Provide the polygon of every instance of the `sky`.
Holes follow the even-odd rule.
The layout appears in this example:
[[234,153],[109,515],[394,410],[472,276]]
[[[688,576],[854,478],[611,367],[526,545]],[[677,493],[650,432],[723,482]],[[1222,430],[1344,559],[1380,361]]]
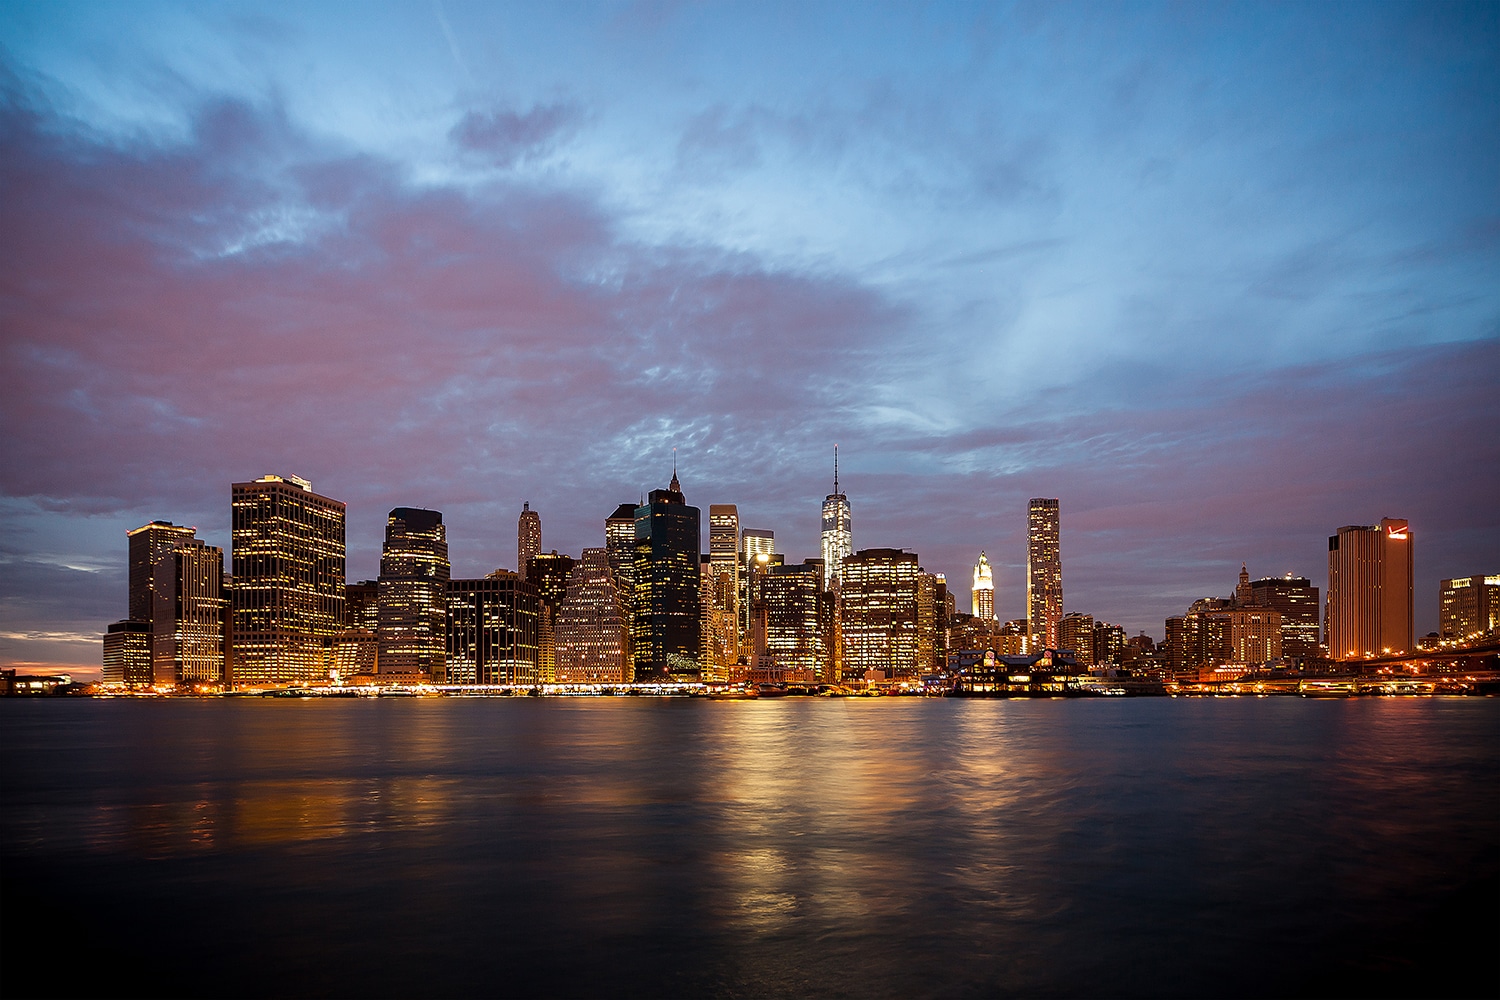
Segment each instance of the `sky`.
[[678,473],[689,504],[738,503],[743,526],[772,529],[789,562],[814,557],[835,442],[857,547],[905,547],[947,578],[964,611],[979,550],[993,563],[999,617],[1023,617],[1027,499],[1059,497],[1065,606],[1155,636],[1196,597],[1228,595],[1244,562],[1253,577],[1293,573],[1326,588],[1326,538],[1341,526],[1405,516],[1414,530],[1417,634],[1436,629],[1438,579],[1500,571],[1500,4],[482,3],[0,3],[0,623],[0,664],[97,672],[104,626],[126,615],[126,531],[156,518],[189,525],[228,553],[230,484],[273,472],[348,503],[348,579],[375,577],[386,512],[399,505],[443,511],[455,577],[514,567],[522,501],[541,512],[544,550],[602,545],[604,518]]

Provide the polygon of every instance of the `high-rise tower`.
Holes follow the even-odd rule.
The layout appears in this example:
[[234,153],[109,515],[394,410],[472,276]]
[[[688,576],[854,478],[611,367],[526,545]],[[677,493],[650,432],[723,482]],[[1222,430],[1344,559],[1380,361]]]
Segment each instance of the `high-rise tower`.
[[530,509],[529,502],[523,502],[523,510],[518,518],[517,541],[517,572],[523,578],[527,576],[530,560],[541,553],[541,523],[539,513]]
[[345,504],[313,492],[308,481],[294,477],[264,476],[256,481],[232,484],[232,648],[230,684],[236,687],[301,683],[326,679],[334,637],[345,627]]
[[1060,553],[1060,515],[1059,500],[1055,498],[1032,498],[1029,504],[1028,523],[1027,595],[1028,651],[1034,653],[1047,649],[1059,649],[1063,605],[1062,576]]
[[723,627],[717,629],[721,655],[733,662],[739,651],[739,593],[740,589],[739,524],[737,504],[711,504],[710,509],[710,552],[707,567],[710,578],[704,581],[707,620]]
[[994,619],[994,588],[992,572],[985,553],[981,551],[978,561],[974,568],[971,595],[972,614],[987,621]]
[[701,523],[699,508],[687,506],[675,470],[669,489],[651,491],[648,502],[635,510],[634,595],[631,636],[636,681],[663,680],[673,676],[697,679],[701,649],[700,581]]
[[837,455],[837,444],[834,448],[834,475],[833,492],[824,498],[822,510],[821,550],[823,562],[823,584],[825,588],[836,588],[839,582],[842,560],[852,553],[852,524],[850,503],[846,495],[839,490]]
[[224,563],[222,549],[193,538],[169,550],[156,563],[153,584],[153,677],[155,686],[168,688],[178,684],[218,686],[223,683],[225,656],[225,604],[222,591]]
[[1330,656],[1339,659],[1413,650],[1413,540],[1407,519],[1383,518],[1378,526],[1343,526],[1329,540],[1329,585],[1327,597],[1328,632],[1326,637]]
[[446,586],[451,574],[446,535],[440,511],[401,507],[390,510],[382,554],[378,604],[378,668],[381,673],[426,674],[436,681],[443,681],[447,635],[447,609]]

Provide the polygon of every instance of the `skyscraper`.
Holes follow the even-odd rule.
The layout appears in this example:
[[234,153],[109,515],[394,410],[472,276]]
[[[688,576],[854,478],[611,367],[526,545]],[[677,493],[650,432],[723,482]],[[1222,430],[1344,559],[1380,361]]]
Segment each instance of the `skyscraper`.
[[1329,540],[1329,583],[1327,606],[1329,656],[1339,659],[1413,650],[1413,540],[1407,519],[1383,518],[1377,526],[1343,526]]
[[887,677],[914,676],[920,671],[918,634],[919,622],[919,567],[917,555],[899,549],[875,548],[857,551],[844,560],[840,594],[840,618],[842,641],[843,677],[856,681],[863,680],[868,669],[883,670]]
[[991,568],[983,549],[973,571],[973,580],[971,592],[971,606],[973,616],[989,620],[994,619],[994,586]]
[[[1265,578],[1249,582],[1236,590],[1237,605],[1246,608],[1267,608],[1276,610],[1281,616],[1281,655],[1292,657],[1309,657],[1319,655],[1320,626],[1319,622],[1320,602],[1319,588],[1311,586],[1309,579],[1287,575],[1283,577]],[[1241,593],[1249,595],[1241,599]]]
[[539,513],[530,509],[529,502],[523,502],[523,510],[518,519],[517,540],[517,571],[523,578],[527,576],[530,560],[540,554],[542,545],[541,524]]
[[1073,612],[1064,615],[1059,627],[1059,642],[1056,648],[1065,651],[1071,652],[1079,665],[1085,667],[1093,666],[1094,627],[1095,623],[1092,615],[1080,612]]
[[737,504],[711,504],[709,508],[710,518],[710,568],[715,578],[705,591],[712,604],[710,615],[717,619],[727,616],[733,634],[730,638],[731,653],[738,654],[740,573],[739,558],[739,522]]
[[624,609],[628,622],[632,615],[634,587],[635,513],[637,505],[626,503],[618,506],[605,522],[605,549],[609,564],[620,584]]
[[1500,626],[1500,575],[1486,575],[1441,580],[1439,593],[1440,637],[1445,640],[1460,641],[1481,635]]
[[125,619],[108,625],[104,638],[102,680],[103,685],[121,685],[131,688],[148,688],[154,683],[150,623],[133,619]]
[[739,642],[742,652],[753,652],[753,636],[754,626],[752,609],[753,597],[751,590],[754,570],[759,556],[764,555],[768,557],[775,554],[775,540],[773,531],[766,529],[743,528],[740,533],[741,539],[741,549],[739,557],[737,589]]
[[815,678],[826,678],[829,655],[827,593],[823,587],[822,561],[809,560],[799,565],[768,565],[758,580],[758,598],[764,607],[765,629],[765,651],[774,661],[777,668],[788,671],[802,671]]
[[163,554],[156,564],[152,587],[154,605],[152,649],[154,684],[158,687],[171,687],[178,684],[219,686],[224,682],[226,609],[222,591],[224,564],[222,549],[192,538]]
[[313,492],[307,480],[269,475],[254,481],[232,484],[232,653],[229,683],[236,687],[302,683],[326,679],[333,637],[345,626],[345,504]]
[[620,683],[630,680],[630,666],[628,662],[628,623],[617,576],[611,569],[606,548],[586,548],[567,579],[566,595],[561,604],[556,623],[556,680],[563,683]]
[[556,676],[556,618],[567,592],[569,576],[574,568],[575,562],[572,557],[553,552],[536,554],[530,559],[525,577],[537,590],[539,601],[538,661],[539,677],[542,682],[552,682]]
[[1027,594],[1028,651],[1034,653],[1059,647],[1063,606],[1062,575],[1060,553],[1060,507],[1057,498],[1032,498],[1029,505],[1028,522]]
[[154,634],[153,616],[155,608],[154,587],[156,568],[163,557],[177,547],[194,539],[196,529],[157,520],[127,532],[129,568],[128,619],[144,623],[147,647],[153,642]]
[[441,512],[400,506],[389,513],[379,575],[378,668],[381,674],[425,674],[436,682],[443,682],[447,631],[446,585],[452,573]]
[[535,587],[518,574],[499,569],[482,579],[449,579],[445,589],[447,605],[446,634],[446,680],[452,684],[506,685],[539,683],[537,640],[540,602]]
[[634,596],[631,635],[636,681],[698,678],[701,645],[700,584],[701,528],[699,508],[687,506],[675,470],[669,488],[650,492],[648,502],[635,510]]
[[824,498],[822,510],[821,550],[823,562],[824,588],[837,588],[842,560],[852,553],[852,518],[849,500],[839,488],[837,454],[837,444],[834,448],[834,475],[833,492]]

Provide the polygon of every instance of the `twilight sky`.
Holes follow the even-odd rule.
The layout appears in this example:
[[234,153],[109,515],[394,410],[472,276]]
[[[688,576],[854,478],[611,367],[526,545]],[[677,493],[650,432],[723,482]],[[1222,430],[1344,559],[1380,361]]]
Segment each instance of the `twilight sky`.
[[1326,587],[1326,537],[1340,526],[1407,516],[1415,534],[1418,633],[1436,628],[1439,578],[1500,571],[1500,5],[746,4],[474,4],[435,0],[390,4],[0,4],[0,419],[0,664],[98,669],[103,626],[126,614],[126,530],[159,517],[228,548],[229,484],[274,471],[349,503],[349,579],[374,578],[386,511],[401,504],[443,510],[456,577],[512,566],[522,499],[542,512],[544,548],[573,553],[602,542],[605,516],[670,478],[673,447],[689,503],[738,502],[744,526],[771,528],[791,561],[813,556],[836,441],[858,547],[905,546],[947,578],[967,611],[970,568],[982,547],[995,565],[999,616],[1023,614],[1026,499],[1061,498],[1065,606],[1156,635],[1197,596],[1229,594],[1243,560],[1255,577],[1293,572]]

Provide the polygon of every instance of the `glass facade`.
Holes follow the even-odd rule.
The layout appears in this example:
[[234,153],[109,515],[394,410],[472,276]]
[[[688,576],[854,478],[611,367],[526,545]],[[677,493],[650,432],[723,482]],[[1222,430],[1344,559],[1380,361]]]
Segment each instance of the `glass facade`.
[[1059,647],[1063,608],[1062,575],[1060,553],[1060,502],[1054,498],[1032,498],[1029,503],[1028,522],[1027,595],[1028,652],[1035,653]]
[[446,586],[451,574],[445,528],[439,511],[401,507],[392,510],[388,517],[378,585],[378,669],[379,673],[422,674],[439,683],[444,679],[446,639]]

